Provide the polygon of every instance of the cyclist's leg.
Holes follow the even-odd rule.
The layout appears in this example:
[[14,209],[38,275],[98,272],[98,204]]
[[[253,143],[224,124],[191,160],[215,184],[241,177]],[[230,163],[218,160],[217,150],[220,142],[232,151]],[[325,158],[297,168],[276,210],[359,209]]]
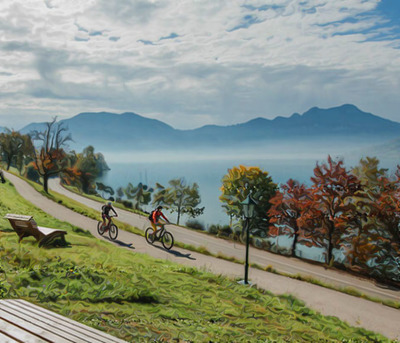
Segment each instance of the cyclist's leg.
[[110,226],[111,222],[111,217],[109,216],[107,216],[108,221],[107,226],[107,230]]
[[102,215],[102,219],[104,228],[106,224],[106,216],[103,212]]

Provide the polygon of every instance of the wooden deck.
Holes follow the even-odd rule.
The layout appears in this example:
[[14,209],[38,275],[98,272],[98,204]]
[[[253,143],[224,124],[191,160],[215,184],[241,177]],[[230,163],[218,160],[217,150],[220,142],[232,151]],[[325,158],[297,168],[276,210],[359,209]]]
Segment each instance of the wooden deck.
[[37,343],[41,342],[70,343],[92,342],[95,343],[119,343],[126,342],[108,334],[67,318],[43,308],[23,300],[17,299],[6,299],[0,301],[0,343],[10,342]]

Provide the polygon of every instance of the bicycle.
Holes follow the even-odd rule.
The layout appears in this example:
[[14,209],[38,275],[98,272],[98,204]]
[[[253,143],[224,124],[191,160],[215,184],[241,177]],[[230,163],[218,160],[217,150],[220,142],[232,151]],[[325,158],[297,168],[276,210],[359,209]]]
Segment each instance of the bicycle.
[[[104,226],[103,221],[99,221],[97,227],[97,229],[98,233],[102,236],[108,229],[110,239],[114,241],[117,238],[118,234],[118,228],[112,221],[112,219],[111,218],[109,225],[105,225]],[[116,216],[110,216],[110,218],[114,217]]]
[[156,241],[161,241],[161,242],[165,249],[169,250],[173,247],[174,243],[174,238],[172,234],[164,228],[166,224],[163,224],[160,229],[154,235],[154,231],[153,227],[148,227],[145,232],[145,236],[146,240],[149,244],[153,244]]

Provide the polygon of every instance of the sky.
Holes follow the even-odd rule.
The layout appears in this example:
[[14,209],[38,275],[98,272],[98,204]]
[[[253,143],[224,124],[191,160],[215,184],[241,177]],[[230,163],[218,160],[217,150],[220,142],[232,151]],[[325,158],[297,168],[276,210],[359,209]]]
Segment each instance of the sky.
[[178,129],[190,129],[209,124],[228,125],[245,122],[256,117],[272,118],[305,112],[312,107],[328,108],[350,103],[366,111],[400,123],[400,0],[122,0],[1,0],[0,5],[0,124],[17,130],[31,122],[48,121],[55,117],[65,119],[82,112],[132,112],[162,121]]

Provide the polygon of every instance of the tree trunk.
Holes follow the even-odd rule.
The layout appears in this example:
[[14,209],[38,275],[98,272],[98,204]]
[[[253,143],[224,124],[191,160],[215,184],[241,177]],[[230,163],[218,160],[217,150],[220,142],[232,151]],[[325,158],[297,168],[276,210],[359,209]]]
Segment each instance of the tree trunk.
[[[333,246],[332,242],[333,228],[329,228],[328,231],[328,250],[327,263],[330,264],[332,259],[333,253]],[[330,225],[328,226],[332,226],[334,225],[333,223]]]
[[48,190],[48,181],[49,177],[48,175],[44,175],[43,178],[43,186],[44,190],[47,194],[49,193]]
[[180,218],[181,214],[181,209],[179,205],[177,208],[177,225],[179,225]]
[[298,229],[299,228],[295,229],[294,238],[292,245],[291,254],[292,257],[296,257],[296,247],[298,239]]

